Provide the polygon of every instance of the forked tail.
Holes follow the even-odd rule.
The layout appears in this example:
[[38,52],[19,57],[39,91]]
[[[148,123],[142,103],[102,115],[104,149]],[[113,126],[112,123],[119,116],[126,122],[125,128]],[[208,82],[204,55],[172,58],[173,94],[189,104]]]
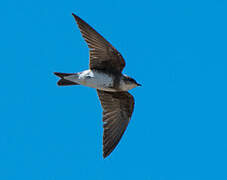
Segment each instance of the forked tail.
[[75,85],[79,85],[79,84],[65,79],[63,78],[71,75],[75,75],[77,73],[64,73],[54,72],[55,75],[61,78],[57,83],[59,86],[64,86]]

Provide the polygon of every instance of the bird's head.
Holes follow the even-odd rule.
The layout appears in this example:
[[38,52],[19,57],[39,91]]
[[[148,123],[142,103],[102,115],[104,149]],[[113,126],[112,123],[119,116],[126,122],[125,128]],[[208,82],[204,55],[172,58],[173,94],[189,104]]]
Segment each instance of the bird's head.
[[138,86],[141,86],[141,84],[137,83],[136,80],[128,76],[124,75],[124,82],[127,87],[128,85],[128,89],[130,89],[134,88]]

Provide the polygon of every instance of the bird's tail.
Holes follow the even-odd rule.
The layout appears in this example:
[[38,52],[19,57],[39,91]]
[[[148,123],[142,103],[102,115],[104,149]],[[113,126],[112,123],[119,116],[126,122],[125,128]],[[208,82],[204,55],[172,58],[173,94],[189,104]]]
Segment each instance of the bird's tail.
[[71,75],[75,75],[77,73],[64,73],[54,72],[55,75],[61,78],[57,83],[59,86],[64,86],[75,85],[79,85],[79,84],[65,79],[63,78]]

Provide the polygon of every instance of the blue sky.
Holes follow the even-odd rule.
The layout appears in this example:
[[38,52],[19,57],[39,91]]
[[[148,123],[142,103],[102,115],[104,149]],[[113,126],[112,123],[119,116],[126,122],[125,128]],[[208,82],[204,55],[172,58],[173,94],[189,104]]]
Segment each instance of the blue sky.
[[[1,27],[0,60],[1,69],[0,102],[1,115],[0,126],[0,180],[47,180],[96,179],[101,180],[132,179],[155,180],[188,180],[227,179],[227,121],[227,37],[226,32],[227,2],[223,0],[190,0],[183,1],[151,0],[129,1],[114,0],[86,1],[68,0],[64,1],[42,0],[29,1],[25,0],[19,0],[1,1],[0,6]],[[83,40],[72,16],[72,11],[90,24],[117,48],[122,54],[126,61],[125,73],[134,78],[144,86],[129,91],[135,96],[135,109],[130,124],[119,145],[107,159],[102,159],[102,123],[101,116],[102,110],[94,89],[80,86],[68,87],[60,87],[56,85],[57,79],[52,73],[56,71],[65,72],[78,72],[88,68],[88,48]]]

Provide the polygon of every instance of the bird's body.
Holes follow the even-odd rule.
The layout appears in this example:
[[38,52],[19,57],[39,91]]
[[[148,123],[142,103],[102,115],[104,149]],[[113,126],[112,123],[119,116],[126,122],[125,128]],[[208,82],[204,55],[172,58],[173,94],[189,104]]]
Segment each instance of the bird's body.
[[107,41],[105,39],[83,20],[74,14],[73,15],[78,25],[82,35],[87,43],[90,50],[90,58],[89,69],[81,72],[75,73],[59,73],[57,72],[54,74],[61,78],[58,82],[58,85],[62,86],[75,85],[82,85],[90,87],[96,89],[103,109],[103,125],[104,129],[103,140],[103,156],[106,157],[112,152],[119,142],[123,134],[126,129],[132,115],[134,107],[134,100],[133,96],[129,93],[127,91],[137,86],[141,86],[135,80],[121,73],[125,65],[125,61],[119,52]]
[[122,74],[118,74],[108,73],[103,71],[97,70],[89,70],[91,69],[70,75],[65,77],[66,80],[82,85],[100,90],[112,92],[125,91],[127,91],[135,87],[135,85],[133,84],[129,84],[125,83],[124,79],[125,79],[128,77]]

